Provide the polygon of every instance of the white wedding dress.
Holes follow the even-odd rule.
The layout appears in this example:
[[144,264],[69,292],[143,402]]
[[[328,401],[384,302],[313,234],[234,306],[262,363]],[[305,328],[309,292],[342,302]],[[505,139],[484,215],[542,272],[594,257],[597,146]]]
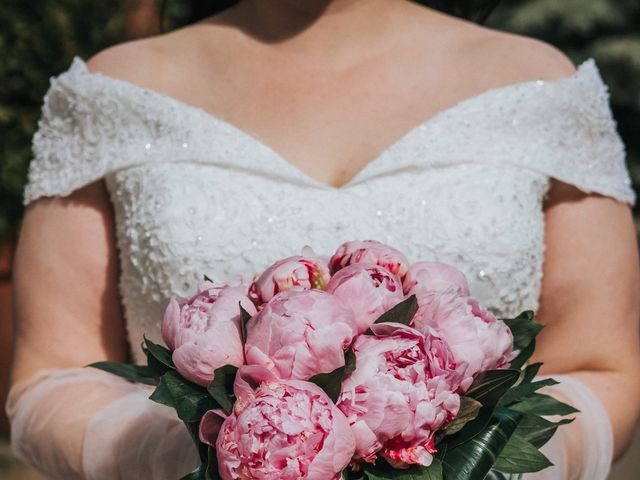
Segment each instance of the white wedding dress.
[[[307,243],[320,253],[330,253],[346,239],[379,239],[404,251],[411,260],[437,260],[455,265],[469,277],[471,294],[498,316],[508,317],[538,306],[544,248],[542,202],[553,178],[631,205],[636,201],[625,163],[625,151],[610,110],[608,91],[592,58],[584,62],[572,76],[555,82],[529,81],[493,89],[463,101],[429,119],[399,139],[345,185],[337,189],[311,178],[256,138],[221,119],[169,97],[105,75],[89,72],[81,58],[75,58],[69,70],[54,78],[46,96],[24,198],[25,205],[43,196],[64,196],[93,181],[104,177],[114,206],[121,265],[120,287],[133,357],[139,363],[144,359],[140,346],[143,334],[160,342],[160,323],[165,305],[171,295],[190,295],[204,273],[219,282],[259,272],[277,259],[299,253]],[[15,453],[53,478],[124,479],[134,478],[173,479],[190,471],[198,462],[188,435],[171,410],[147,400],[148,390],[94,369],[47,370],[13,388],[7,409],[12,421],[12,442]],[[567,375],[564,393],[591,419],[582,426],[591,447],[578,478],[593,480],[605,478],[611,458],[611,428],[605,410],[588,388]],[[72,448],[55,430],[63,425],[82,434],[82,448]],[[570,477],[558,468],[535,478],[562,479]],[[562,448],[547,448],[552,458]]]

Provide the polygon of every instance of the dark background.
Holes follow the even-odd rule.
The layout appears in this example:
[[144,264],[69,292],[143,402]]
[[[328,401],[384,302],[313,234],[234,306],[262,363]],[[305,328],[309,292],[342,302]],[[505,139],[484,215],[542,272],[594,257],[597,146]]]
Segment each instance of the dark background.
[[[112,0],[96,2],[81,0],[3,0],[0,9],[0,403],[4,404],[12,333],[10,300],[12,256],[22,213],[22,192],[31,155],[31,138],[36,128],[44,95],[49,85],[49,78],[67,69],[74,55],[87,59],[100,50],[128,39],[152,35],[159,32],[158,2],[154,0]],[[558,47],[578,65],[587,58],[594,57],[605,82],[610,88],[612,109],[618,124],[618,129],[627,147],[627,161],[637,192],[640,185],[640,0],[504,0],[486,23],[492,27],[539,38]],[[38,478],[15,463],[7,454],[6,441],[0,444],[0,477],[10,480]],[[632,480],[640,476],[640,460],[635,458],[640,451],[635,445],[611,477],[617,480]],[[184,24],[191,15],[186,1],[171,0],[164,27],[168,29]],[[0,438],[7,435],[6,420],[3,413],[0,417]],[[636,218],[640,217],[640,206],[636,206]]]

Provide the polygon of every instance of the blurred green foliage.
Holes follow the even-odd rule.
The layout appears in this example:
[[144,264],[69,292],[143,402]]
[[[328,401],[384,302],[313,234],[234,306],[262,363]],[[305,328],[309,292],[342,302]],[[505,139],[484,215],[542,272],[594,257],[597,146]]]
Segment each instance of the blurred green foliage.
[[[88,2],[84,0],[3,0],[0,9],[0,238],[17,228],[22,212],[22,191],[31,154],[31,138],[36,128],[43,97],[49,85],[49,78],[67,69],[74,54],[86,59],[103,48],[127,39],[125,26],[123,0]],[[637,190],[640,185],[640,3],[636,0],[505,0],[489,20],[489,26],[540,38],[560,48],[577,64],[590,57],[595,58],[606,83],[610,86],[612,105],[619,129],[627,146],[628,162]],[[169,2],[167,28],[180,24],[191,14],[186,3],[175,0]]]
[[114,1],[98,2],[88,2],[84,0],[2,0],[0,7],[0,239],[17,227],[22,214],[22,194],[28,163],[31,157],[31,138],[37,126],[44,95],[49,85],[49,78],[68,68],[73,56],[78,55],[85,58],[99,50],[124,39],[122,17],[119,13],[119,3]]

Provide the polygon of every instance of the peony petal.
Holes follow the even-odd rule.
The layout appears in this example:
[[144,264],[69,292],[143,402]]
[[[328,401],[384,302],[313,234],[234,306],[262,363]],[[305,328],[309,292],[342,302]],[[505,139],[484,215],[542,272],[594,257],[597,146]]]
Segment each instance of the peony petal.
[[275,374],[262,366],[256,365],[243,365],[238,371],[234,383],[234,392],[237,399],[242,399],[253,396],[255,391],[262,383],[266,382],[277,381],[277,378]]
[[181,305],[185,300],[178,297],[172,297],[169,302],[165,311],[161,327],[161,331],[162,337],[165,343],[170,350],[174,350],[176,346],[174,342],[178,331],[180,327]]
[[366,422],[358,420],[351,427],[356,439],[356,452],[358,456],[366,461],[373,461],[377,452],[382,448],[382,444],[378,439],[376,434],[370,429]]
[[218,409],[206,411],[201,420],[199,428],[199,437],[200,441],[212,447],[215,447],[215,443],[219,432],[222,425],[227,416],[223,410]]

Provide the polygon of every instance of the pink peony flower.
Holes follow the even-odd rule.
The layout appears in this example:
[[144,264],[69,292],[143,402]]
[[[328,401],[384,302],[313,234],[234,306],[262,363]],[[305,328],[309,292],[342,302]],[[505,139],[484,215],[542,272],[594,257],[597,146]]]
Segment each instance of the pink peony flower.
[[507,368],[510,361],[514,359],[512,333],[505,323],[497,319],[490,313],[482,309],[476,301],[468,297],[460,295],[457,291],[451,289],[444,291],[419,292],[418,299],[420,308],[413,320],[413,327],[422,332],[433,329],[449,344],[457,363],[466,364],[465,379],[462,384],[462,391],[466,391],[477,373],[491,369]]
[[417,292],[418,290],[429,291],[439,291],[453,288],[462,295],[469,296],[469,288],[467,280],[463,273],[454,267],[444,263],[421,261],[411,265],[403,281],[404,293],[408,295]]
[[330,372],[344,365],[344,352],[358,332],[352,310],[335,296],[321,290],[305,290],[299,287],[295,287],[274,296],[256,316],[247,323],[246,364],[257,364],[274,371],[279,378],[306,380],[317,374]]
[[173,297],[170,301],[164,315],[161,330],[164,341],[172,353],[172,358],[179,373],[189,380],[205,387],[213,380],[214,370],[226,364],[241,366],[243,362],[243,348],[239,325],[240,317],[239,302],[251,314],[256,314],[256,309],[246,294],[247,285],[221,286],[205,282],[200,284],[199,292],[191,298]]
[[235,381],[234,390],[238,399],[231,414],[221,424],[221,411],[210,411],[205,414],[200,427],[200,440],[211,446],[215,445],[220,474],[224,480],[246,479],[267,480],[337,480],[341,478],[341,473],[351,459],[355,448],[355,440],[345,417],[318,386],[308,382],[296,380],[277,380],[272,373],[259,366],[245,366],[240,369]]
[[272,265],[259,276],[252,284],[250,288],[250,296],[256,305],[261,305],[267,302],[278,293],[297,286],[307,289],[324,289],[330,278],[328,267],[326,260],[314,255],[312,249],[306,249],[302,252],[307,256],[293,256],[280,260]]
[[327,286],[326,291],[339,298],[353,310],[359,334],[363,333],[377,320],[379,316],[399,303],[404,299],[402,284],[397,276],[384,268],[375,264],[362,262],[349,265],[341,269],[332,277]]
[[392,247],[375,240],[367,240],[363,241],[352,241],[342,244],[336,251],[329,261],[329,267],[331,274],[335,274],[339,270],[349,265],[361,262],[371,263],[376,264],[385,268],[402,279],[406,273],[409,267],[409,263],[405,256],[399,251]]
[[348,418],[356,437],[356,457],[372,463],[376,458],[378,453],[390,460],[394,465],[416,464],[427,466],[431,464],[434,451],[434,433],[443,428],[456,417],[460,404],[460,398],[455,392],[462,377],[448,347],[442,339],[431,333],[424,335],[412,328],[397,324],[386,323],[371,326],[374,336],[362,335],[357,338],[353,347],[356,355],[356,370],[344,380],[338,406]]

